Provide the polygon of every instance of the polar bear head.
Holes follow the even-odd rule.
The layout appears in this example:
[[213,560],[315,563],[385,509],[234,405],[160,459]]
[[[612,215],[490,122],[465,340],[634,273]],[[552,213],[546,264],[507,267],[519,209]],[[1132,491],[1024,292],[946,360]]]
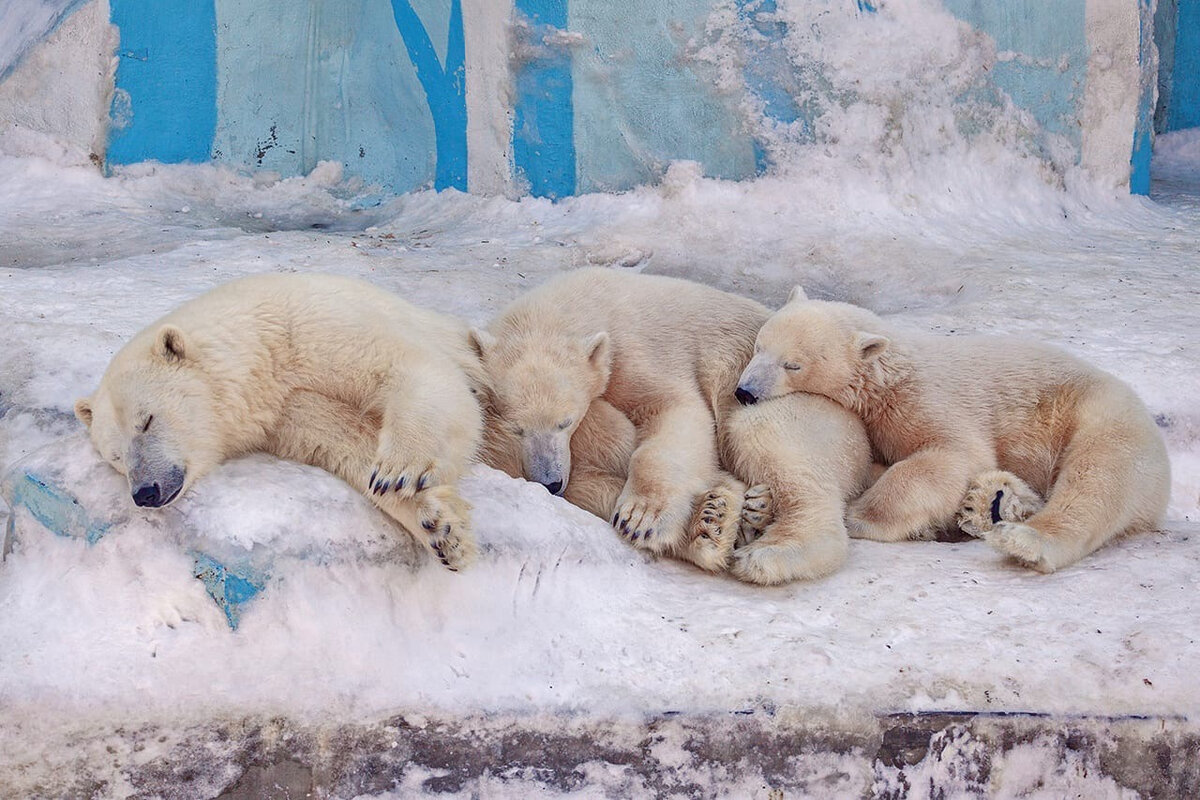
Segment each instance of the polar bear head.
[[128,479],[132,499],[138,506],[161,507],[173,501],[189,484],[223,460],[216,438],[219,428],[211,382],[198,361],[198,353],[178,327],[166,324],[138,335],[115,355],[94,395],[76,401],[75,414],[88,428],[91,440],[103,458]]
[[843,303],[809,300],[801,287],[796,287],[789,296],[787,304],[767,320],[757,335],[754,356],[741,375],[736,392],[737,399],[745,405],[795,392],[819,394],[844,403],[848,391],[890,345],[889,339],[875,332],[879,324],[878,318],[864,309]]
[[532,331],[508,330],[498,337],[484,330],[472,330],[471,341],[483,364],[492,397],[493,410],[500,424],[519,441],[521,471],[526,479],[543,484],[552,494],[561,494],[567,485],[571,467],[570,440],[593,400],[605,392],[611,372],[612,357],[609,334],[598,332],[581,338],[547,334],[544,330]]

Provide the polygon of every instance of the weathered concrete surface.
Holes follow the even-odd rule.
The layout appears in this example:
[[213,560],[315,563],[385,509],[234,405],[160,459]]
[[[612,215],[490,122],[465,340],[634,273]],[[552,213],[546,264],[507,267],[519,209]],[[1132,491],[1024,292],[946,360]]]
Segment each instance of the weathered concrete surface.
[[[887,715],[845,720],[813,719],[792,711],[600,720],[568,716],[435,718],[409,714],[366,724],[304,724],[281,719],[249,719],[197,724],[181,732],[152,725],[62,732],[64,746],[45,749],[41,758],[0,764],[0,797],[135,797],[251,799],[270,798],[347,798],[393,792],[401,796],[482,795],[588,791],[591,796],[633,797],[818,796],[882,798],[1019,795],[1035,789],[1048,797],[1064,791],[1084,796],[1200,797],[1200,726],[1183,719],[1078,717],[1066,719],[1032,714],[951,713]],[[88,753],[101,744],[113,757],[101,767]]]

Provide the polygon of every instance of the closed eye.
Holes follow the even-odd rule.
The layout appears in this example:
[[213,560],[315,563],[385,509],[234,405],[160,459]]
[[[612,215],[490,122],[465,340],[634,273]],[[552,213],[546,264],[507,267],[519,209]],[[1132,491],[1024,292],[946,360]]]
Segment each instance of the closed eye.
[[788,362],[783,364],[783,369],[790,371],[797,371],[803,368],[801,364]]
[[557,425],[557,429],[561,431],[565,430],[571,426],[573,420],[568,418],[569,419],[564,420]]
[[148,431],[154,419],[154,415],[152,414],[147,417],[147,418],[141,430],[144,433]]

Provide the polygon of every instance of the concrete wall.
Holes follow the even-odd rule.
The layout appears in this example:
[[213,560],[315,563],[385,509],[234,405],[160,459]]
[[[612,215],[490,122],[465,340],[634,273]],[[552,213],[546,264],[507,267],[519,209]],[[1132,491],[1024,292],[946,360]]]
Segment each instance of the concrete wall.
[[[107,153],[107,163],[214,161],[289,175],[308,172],[322,159],[342,162],[348,173],[398,192],[424,187],[557,198],[590,191],[616,191],[656,180],[671,160],[693,159],[711,176],[744,180],[772,167],[764,119],[801,133],[816,131],[819,115],[845,98],[831,93],[789,51],[788,34],[836,16],[854,19],[866,38],[890,10],[867,0],[660,0],[616,5],[610,0],[314,0],[279,5],[257,0],[111,0],[111,21],[120,31]],[[1146,190],[1156,64],[1151,0],[1011,0],[944,0],[944,9],[981,36],[990,54],[969,94],[955,100],[1025,113],[1034,147],[1060,170],[1082,164],[1102,182]],[[67,0],[14,0],[69,18]],[[1186,15],[1200,0],[1178,0],[1181,32]],[[1192,84],[1176,80],[1177,97]]]
[[1155,15],[1155,39],[1160,55],[1160,70],[1158,76],[1158,101],[1155,113],[1155,130],[1160,133],[1200,126],[1200,0],[1159,0]]

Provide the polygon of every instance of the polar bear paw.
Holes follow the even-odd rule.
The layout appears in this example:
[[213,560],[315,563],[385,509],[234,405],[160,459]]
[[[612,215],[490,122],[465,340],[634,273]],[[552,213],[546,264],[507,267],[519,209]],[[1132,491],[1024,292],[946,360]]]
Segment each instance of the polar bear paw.
[[1052,553],[1055,544],[1050,538],[1032,526],[1018,522],[1000,521],[983,534],[984,540],[997,550],[1013,558],[1024,565],[1043,573],[1055,572],[1056,566]]
[[1023,522],[1041,509],[1044,503],[1040,496],[1020,478],[1008,472],[995,470],[981,474],[974,479],[963,499],[956,517],[957,524],[964,533],[981,538],[997,524],[1003,522]]
[[[613,526],[624,539],[636,547],[656,553],[662,553],[675,547],[680,541],[684,532],[684,525],[678,521],[679,515],[672,513],[666,502],[654,497],[635,494],[627,490],[618,498],[617,509],[612,521]],[[687,515],[681,517],[686,522]]]
[[797,580],[810,580],[823,577],[835,571],[844,563],[847,552],[847,537],[844,530],[831,529],[827,534],[814,536],[809,541],[760,539],[734,551],[730,572],[739,580],[762,585],[775,585]]
[[400,499],[408,499],[429,488],[446,484],[451,478],[451,471],[446,463],[436,459],[415,457],[399,452],[385,452],[382,445],[368,482],[368,491],[378,497],[392,492]]
[[473,562],[477,554],[477,548],[470,527],[470,505],[449,486],[438,486],[422,492],[418,499],[417,519],[427,538],[429,546],[444,566],[453,571],[458,571]]
[[747,489],[743,498],[738,535],[735,547],[743,547],[760,538],[772,519],[772,493],[770,487],[764,484],[758,484]]
[[737,487],[722,486],[709,491],[702,499],[693,517],[690,528],[691,536],[686,556],[692,563],[710,572],[719,572],[727,568],[739,531],[740,519],[736,511],[741,492]]

